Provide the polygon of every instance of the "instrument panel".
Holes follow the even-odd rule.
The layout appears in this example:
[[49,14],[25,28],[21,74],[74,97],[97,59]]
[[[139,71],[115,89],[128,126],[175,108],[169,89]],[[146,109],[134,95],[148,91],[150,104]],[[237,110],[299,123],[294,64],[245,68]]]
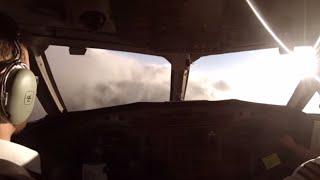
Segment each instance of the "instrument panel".
[[[179,180],[212,179],[250,179],[254,180],[275,179],[282,179],[290,174],[303,161],[281,145],[279,141],[281,137],[287,134],[293,137],[297,143],[305,147],[310,147],[311,136],[314,122],[304,113],[282,106],[277,106],[245,102],[236,100],[210,102],[205,101],[150,103],[138,103],[95,110],[70,113],[59,118],[55,123],[48,118],[39,122],[36,129],[31,127],[20,136],[20,141],[25,143],[39,132],[43,133],[59,130],[59,134],[44,136],[46,139],[39,138],[31,143],[50,159],[58,151],[53,151],[47,142],[45,146],[40,142],[51,138],[61,143],[55,145],[54,149],[62,149],[64,154],[64,161],[58,163],[65,164],[67,158],[69,163],[76,165],[83,163],[106,163],[108,179],[120,180],[125,179],[146,179],[150,180],[171,179]],[[77,170],[66,172],[63,177],[67,177],[68,173],[75,173]],[[40,130],[44,126],[46,130]],[[50,122],[50,126],[46,125]]]

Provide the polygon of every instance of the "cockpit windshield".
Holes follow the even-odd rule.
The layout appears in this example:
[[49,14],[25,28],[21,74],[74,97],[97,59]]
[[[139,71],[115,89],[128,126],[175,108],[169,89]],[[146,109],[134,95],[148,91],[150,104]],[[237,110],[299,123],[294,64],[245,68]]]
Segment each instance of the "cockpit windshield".
[[[300,80],[316,75],[317,62],[312,47],[296,47],[293,55],[285,54],[281,55],[278,49],[267,49],[209,56],[203,57],[191,65],[191,69],[189,79],[186,95],[186,100],[215,100],[236,99],[253,102],[280,105],[286,105]],[[309,103],[303,111],[309,113],[319,113],[319,101],[315,100],[319,95],[317,93]]]
[[[124,52],[93,49],[88,49],[86,55],[82,56],[70,55],[67,47],[50,46],[46,52],[47,57],[59,90],[67,107],[68,111],[74,111],[91,109],[144,101],[155,102],[168,101],[170,92],[170,74],[171,68],[170,63],[161,57]],[[314,75],[317,66],[317,62],[311,47],[296,47],[294,55],[280,54],[278,49],[267,49],[207,56],[203,57],[196,61],[191,65],[186,95],[186,100],[217,100],[236,99],[253,102],[278,105],[286,105],[298,83],[303,79]],[[303,112],[312,113],[320,113],[318,99],[320,99],[319,95],[315,94],[313,98],[305,108]]]
[[67,47],[50,46],[46,52],[49,64],[58,87],[64,101],[67,107],[68,111],[75,111],[93,109],[143,101],[150,102],[160,102],[169,100],[170,90],[170,75],[171,67],[170,63],[161,57],[124,52],[95,49],[88,49],[85,55],[70,55]]

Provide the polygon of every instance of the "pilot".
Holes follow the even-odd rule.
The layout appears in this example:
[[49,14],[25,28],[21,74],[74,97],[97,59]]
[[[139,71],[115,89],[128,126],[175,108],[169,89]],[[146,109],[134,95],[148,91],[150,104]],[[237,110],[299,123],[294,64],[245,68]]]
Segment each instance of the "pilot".
[[11,138],[15,133],[19,133],[26,125],[28,116],[29,116],[33,108],[37,85],[36,78],[29,69],[29,58],[27,49],[21,41],[19,37],[18,25],[9,17],[1,13],[0,14],[0,179],[34,179],[30,174],[37,174],[41,173],[40,168],[40,160],[39,155],[36,151],[18,144],[11,142]]

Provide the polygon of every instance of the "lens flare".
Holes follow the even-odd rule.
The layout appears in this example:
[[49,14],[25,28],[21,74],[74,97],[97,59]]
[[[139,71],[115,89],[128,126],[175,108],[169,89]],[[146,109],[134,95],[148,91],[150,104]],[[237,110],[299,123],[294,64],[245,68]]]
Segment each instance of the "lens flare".
[[247,3],[256,16],[260,22],[273,38],[287,53],[292,53],[292,52],[285,44],[274,32],[263,17],[261,13],[259,13],[258,9],[250,0],[246,0]]
[[[286,51],[293,62],[292,63],[297,65],[300,69],[304,69],[304,72],[310,72],[307,74],[311,74],[316,77],[316,73],[320,70],[316,68],[319,66],[318,65],[318,61],[320,57],[317,56],[317,52],[320,47],[320,35],[312,48],[300,48],[300,50],[294,50],[294,52],[289,49],[286,45],[276,34],[272,29],[259,11],[256,5],[250,0],[246,0],[247,3],[257,18],[263,26],[269,33],[278,44]],[[299,61],[296,60],[299,59]],[[295,63],[298,62],[300,63]]]

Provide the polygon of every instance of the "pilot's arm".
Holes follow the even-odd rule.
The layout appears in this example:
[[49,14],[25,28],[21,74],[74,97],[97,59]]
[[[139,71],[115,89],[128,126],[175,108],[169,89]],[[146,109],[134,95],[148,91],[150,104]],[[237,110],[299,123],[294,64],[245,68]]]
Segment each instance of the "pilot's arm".
[[312,159],[304,163],[296,169],[292,175],[284,179],[285,180],[319,180],[320,178],[320,157],[316,157],[318,158]]
[[297,143],[295,141],[291,136],[287,135],[285,135],[280,139],[280,143],[286,148],[290,151],[292,152],[298,157],[302,160],[304,161],[315,158],[319,156],[320,156],[320,150],[313,150],[303,147],[305,146],[300,145]]
[[3,180],[35,180],[29,173],[26,169],[10,161],[5,160],[1,159],[0,160],[0,179]]
[[292,137],[288,135],[284,135],[280,140],[281,144],[297,155],[300,158],[304,160],[309,159],[311,159],[301,165],[296,169],[292,175],[284,179],[285,180],[320,180],[320,152],[318,151],[308,149],[296,143]]

